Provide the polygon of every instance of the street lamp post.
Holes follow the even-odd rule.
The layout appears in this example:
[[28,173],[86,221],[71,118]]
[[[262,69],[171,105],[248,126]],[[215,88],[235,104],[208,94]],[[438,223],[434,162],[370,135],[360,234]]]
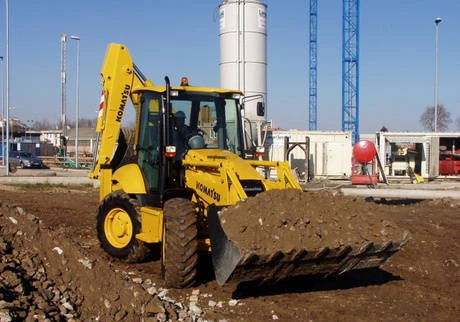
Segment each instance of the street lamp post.
[[434,100],[434,131],[437,132],[438,112],[438,28],[439,23],[443,20],[441,18],[437,17],[435,20],[436,31],[435,52],[435,79]]
[[80,61],[79,63],[80,57],[80,37],[71,34],[70,38],[77,41],[77,45],[76,66],[76,118],[75,139],[75,167],[78,167],[78,151],[79,129],[79,67]]
[[61,149],[62,156],[65,160],[67,151],[66,146],[67,131],[66,126],[66,47],[67,35],[62,33],[61,38],[61,122],[62,134],[63,138],[61,141]]
[[10,151],[9,150],[9,108],[8,109],[9,103],[9,92],[10,94],[9,85],[9,79],[10,81],[9,74],[9,1],[5,0],[5,4],[6,36],[6,108],[6,142],[7,140],[5,157],[6,159],[5,167],[6,171],[6,176],[9,176],[10,173],[9,168],[10,165],[9,160]]
[[1,119],[2,131],[1,135],[2,145],[2,164],[4,167],[5,163],[5,135],[4,130],[5,126],[4,117],[4,95],[3,83],[4,85],[3,78],[3,56],[0,56],[0,78],[1,84],[0,88],[1,92]]

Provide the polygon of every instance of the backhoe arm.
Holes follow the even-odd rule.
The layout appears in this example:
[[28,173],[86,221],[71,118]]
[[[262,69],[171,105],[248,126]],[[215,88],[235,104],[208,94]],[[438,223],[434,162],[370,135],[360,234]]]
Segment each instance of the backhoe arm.
[[[110,164],[118,138],[127,103],[130,98],[134,105],[137,100],[133,90],[143,87],[151,83],[137,69],[133,62],[130,54],[128,50],[124,45],[111,43],[108,46],[101,72],[103,91],[103,97],[100,108],[97,122],[96,131],[98,134],[98,146],[96,146],[97,155],[95,155],[95,162],[92,170],[89,174],[90,178],[101,180],[101,185],[104,185],[104,180],[110,180],[112,170]],[[107,170],[107,176],[102,175],[105,170]]]

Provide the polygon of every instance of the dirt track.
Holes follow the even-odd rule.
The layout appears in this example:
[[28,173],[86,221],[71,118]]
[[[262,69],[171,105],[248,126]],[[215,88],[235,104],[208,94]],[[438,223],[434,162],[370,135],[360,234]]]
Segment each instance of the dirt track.
[[[453,321],[460,315],[460,254],[460,213],[458,201],[444,200],[391,204],[366,203],[364,211],[371,215],[396,222],[401,228],[408,231],[412,239],[408,245],[379,270],[355,273],[327,280],[311,277],[292,280],[272,287],[259,287],[255,285],[230,283],[221,288],[209,275],[204,275],[202,283],[193,289],[179,290],[163,290],[160,275],[160,266],[158,258],[143,264],[126,264],[109,258],[99,247],[95,232],[95,214],[97,207],[97,191],[59,188],[45,189],[25,189],[1,187],[0,234],[0,254],[2,258],[0,265],[0,314],[13,314],[21,311],[22,321],[29,315],[46,312],[31,298],[25,299],[29,293],[44,299],[46,292],[29,287],[18,288],[13,282],[22,279],[22,285],[44,286],[61,296],[57,304],[49,302],[46,308],[53,312],[53,320],[63,319],[65,314],[77,321],[155,321],[164,319],[177,320],[193,320],[262,321],[278,319],[282,321]],[[347,198],[337,195],[330,200],[336,209],[351,209],[363,203],[355,198]],[[309,205],[310,210],[326,213],[331,204],[323,201]],[[30,302],[15,311],[8,303],[18,303]],[[23,276],[10,276],[13,272],[24,272]]]

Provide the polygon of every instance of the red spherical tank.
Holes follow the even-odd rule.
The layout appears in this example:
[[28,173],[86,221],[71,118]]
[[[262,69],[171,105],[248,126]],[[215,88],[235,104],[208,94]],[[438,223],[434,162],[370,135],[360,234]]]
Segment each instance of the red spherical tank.
[[360,140],[354,145],[353,150],[353,155],[355,159],[361,163],[365,163],[369,162],[374,159],[375,156],[377,152],[375,146],[372,141],[366,140]]

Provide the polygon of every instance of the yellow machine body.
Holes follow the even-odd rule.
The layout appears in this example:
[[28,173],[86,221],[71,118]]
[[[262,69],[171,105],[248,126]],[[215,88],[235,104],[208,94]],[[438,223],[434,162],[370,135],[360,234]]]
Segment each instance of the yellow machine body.
[[[329,255],[326,262],[319,255],[311,258],[311,252],[303,250],[294,255],[277,252],[278,261],[273,261],[273,256],[260,256],[256,254],[244,254],[227,238],[218,220],[217,209],[234,205],[240,201],[272,189],[301,189],[287,162],[264,161],[257,157],[257,148],[250,145],[244,130],[241,99],[244,94],[237,90],[190,86],[186,80],[181,86],[171,86],[165,76],[165,86],[156,86],[142,74],[133,61],[127,48],[120,44],[109,44],[101,72],[103,90],[96,130],[98,138],[95,150],[95,162],[88,176],[100,182],[100,203],[97,219],[97,233],[102,246],[110,255],[131,261],[143,260],[153,244],[161,244],[164,278],[172,287],[187,287],[195,283],[198,250],[211,251],[217,281],[221,285],[232,277],[240,279],[277,279],[292,275],[307,274],[324,268],[324,273],[343,272],[358,264],[362,267],[380,265],[401,246],[368,247],[365,254],[360,253],[360,261],[355,259],[356,251],[352,248]],[[180,112],[187,117],[189,137],[184,140],[186,149],[182,150],[176,116]],[[136,114],[132,137],[126,134],[131,132],[121,126],[126,110],[131,103]],[[347,258],[354,264],[344,265]]]

